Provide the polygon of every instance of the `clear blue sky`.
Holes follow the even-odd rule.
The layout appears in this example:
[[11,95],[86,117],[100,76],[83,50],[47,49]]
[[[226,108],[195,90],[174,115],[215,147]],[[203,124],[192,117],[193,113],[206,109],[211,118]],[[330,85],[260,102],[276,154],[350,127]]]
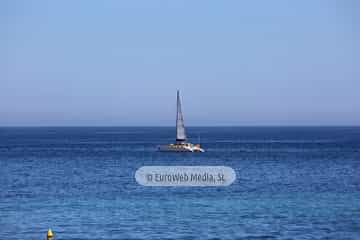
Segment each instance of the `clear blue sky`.
[[175,125],[176,90],[181,89],[185,125],[360,125],[360,5],[358,1],[305,0],[301,1],[27,1],[0,1],[0,125],[33,125]]

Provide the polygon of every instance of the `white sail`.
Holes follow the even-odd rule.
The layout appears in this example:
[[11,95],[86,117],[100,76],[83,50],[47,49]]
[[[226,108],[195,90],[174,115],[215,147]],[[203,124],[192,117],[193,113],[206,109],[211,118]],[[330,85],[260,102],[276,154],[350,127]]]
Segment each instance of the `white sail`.
[[178,142],[182,142],[186,141],[186,135],[185,130],[183,117],[181,108],[181,104],[179,91],[177,91],[177,108],[176,125],[176,141]]
[[167,144],[159,145],[158,148],[159,151],[170,152],[204,152],[204,149],[201,148],[200,144],[193,144],[186,141],[186,136],[183,117],[182,113],[180,95],[179,91],[177,91],[177,104],[176,125],[176,143]]

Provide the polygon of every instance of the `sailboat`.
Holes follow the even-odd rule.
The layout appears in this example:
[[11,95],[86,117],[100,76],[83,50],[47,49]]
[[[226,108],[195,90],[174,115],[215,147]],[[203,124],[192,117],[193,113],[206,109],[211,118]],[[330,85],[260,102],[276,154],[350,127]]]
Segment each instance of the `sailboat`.
[[158,150],[161,151],[182,152],[204,152],[204,149],[201,148],[200,144],[194,144],[187,142],[187,138],[186,136],[183,117],[182,113],[180,96],[179,89],[177,92],[177,104],[176,125],[176,139],[175,143],[167,144],[158,146]]

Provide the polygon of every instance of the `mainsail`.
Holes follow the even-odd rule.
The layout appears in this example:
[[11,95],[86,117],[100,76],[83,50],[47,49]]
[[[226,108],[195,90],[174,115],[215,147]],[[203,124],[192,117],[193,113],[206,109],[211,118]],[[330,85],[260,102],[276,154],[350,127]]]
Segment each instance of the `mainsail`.
[[186,137],[184,123],[182,114],[180,96],[179,91],[177,91],[177,109],[176,126],[176,141],[178,142],[182,142],[186,141]]

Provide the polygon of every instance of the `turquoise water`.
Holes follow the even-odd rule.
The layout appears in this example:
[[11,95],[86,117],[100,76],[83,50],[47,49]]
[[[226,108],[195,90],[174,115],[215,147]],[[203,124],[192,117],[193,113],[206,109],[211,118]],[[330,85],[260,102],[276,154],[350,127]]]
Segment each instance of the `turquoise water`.
[[[256,127],[242,128],[188,128],[188,135],[195,143],[200,133],[202,145],[207,151],[202,154],[176,153],[160,153],[155,151],[157,144],[173,142],[174,128],[120,128],[0,128],[0,239],[43,239],[49,226],[53,229],[56,239],[360,239],[360,128],[351,127],[315,128]],[[184,188],[168,187],[144,187],[137,184],[134,178],[135,171],[143,165],[225,165],[233,168],[237,175],[236,181],[229,187]]]

